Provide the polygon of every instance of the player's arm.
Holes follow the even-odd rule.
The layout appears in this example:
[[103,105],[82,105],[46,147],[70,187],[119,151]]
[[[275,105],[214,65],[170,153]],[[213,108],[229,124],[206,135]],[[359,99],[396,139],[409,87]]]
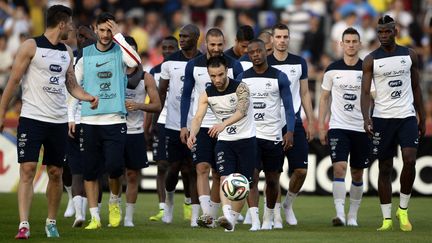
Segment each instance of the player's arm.
[[[67,47],[71,60],[68,68],[66,74],[66,79],[65,84],[68,91],[71,95],[77,99],[90,102],[91,103],[91,107],[92,109],[96,109],[98,105],[98,97],[92,95],[88,93],[78,84],[76,75],[75,74],[73,66],[73,55],[72,50],[68,47]],[[76,69],[79,70],[80,74],[79,75],[80,81],[83,80],[83,58],[82,58],[78,61]]]
[[139,65],[141,65],[141,59],[139,55],[125,40],[123,35],[122,35],[116,22],[112,20],[109,20],[105,23],[107,23],[108,27],[111,31],[113,36],[113,41],[121,47],[122,55],[123,62],[129,67],[135,67]]
[[412,61],[411,72],[411,82],[412,90],[414,98],[414,104],[416,111],[418,115],[418,122],[419,134],[420,136],[424,136],[426,128],[425,127],[425,112],[422,95],[420,84],[420,81],[418,67],[418,57],[415,51],[411,49],[410,50],[410,56]]
[[137,103],[133,101],[129,100],[126,100],[125,103],[126,109],[129,111],[134,111],[141,110],[147,112],[156,113],[154,112],[159,112],[161,108],[161,105],[159,97],[158,92],[154,78],[149,74],[145,72],[144,77],[145,88],[149,97],[150,102],[147,105],[145,102],[141,103]]
[[283,146],[284,150],[287,150],[293,146],[293,138],[295,123],[295,114],[293,104],[292,94],[290,89],[290,85],[291,83],[288,79],[287,75],[283,72],[279,72],[278,82],[280,94],[284,106],[285,112],[285,116],[287,127],[287,131],[283,136]]
[[183,84],[183,91],[181,96],[180,111],[181,115],[180,120],[181,129],[180,134],[180,138],[183,143],[187,143],[188,135],[189,132],[187,128],[187,121],[190,108],[191,98],[193,89],[195,85],[195,79],[193,75],[193,73],[195,62],[194,60],[190,60],[187,64],[185,70],[185,76]]
[[[161,108],[162,110],[165,104],[166,96],[169,85],[170,78],[169,63],[170,62],[163,62],[161,66],[161,71],[159,81],[159,86],[158,88],[159,96],[161,103]],[[153,116],[153,124],[157,124],[156,123],[159,117],[160,113],[155,113]]]
[[217,137],[217,135],[225,129],[225,127],[229,126],[240,120],[247,115],[248,109],[249,109],[250,99],[250,92],[248,87],[245,83],[241,82],[236,89],[237,101],[236,111],[234,112],[232,116],[220,123],[216,124],[211,128],[210,128],[208,132],[210,137]]
[[233,79],[237,80],[238,79],[240,74],[244,71],[241,63],[237,60],[234,61],[233,70]]
[[314,138],[315,131],[314,127],[315,123],[315,119],[313,111],[312,102],[312,101],[309,90],[308,83],[308,70],[306,62],[303,58],[301,62],[302,71],[302,75],[300,78],[300,88],[301,102],[305,112],[308,123],[306,134],[306,136],[309,142]]
[[7,84],[1,97],[0,108],[0,133],[3,129],[4,121],[7,109],[10,102],[17,88],[33,57],[36,51],[36,44],[34,39],[28,39],[19,48],[14,61]]
[[328,68],[324,74],[323,79],[323,81],[321,87],[321,94],[319,104],[318,126],[319,132],[319,138],[322,145],[328,144],[327,143],[327,133],[326,122],[330,107],[331,99],[330,100],[332,85],[333,85],[331,72],[328,72]]
[[368,55],[363,62],[362,70],[363,70],[362,80],[361,95],[361,109],[364,122],[364,128],[367,133],[371,135],[373,134],[373,126],[372,121],[370,117],[371,94],[370,89],[371,91],[371,86],[373,74],[373,57],[370,55]]
[[196,141],[196,135],[198,132],[200,128],[203,119],[207,111],[208,105],[208,97],[206,92],[204,92],[200,95],[198,103],[198,108],[196,113],[192,120],[191,125],[191,129],[190,134],[187,140],[187,145],[191,150]]

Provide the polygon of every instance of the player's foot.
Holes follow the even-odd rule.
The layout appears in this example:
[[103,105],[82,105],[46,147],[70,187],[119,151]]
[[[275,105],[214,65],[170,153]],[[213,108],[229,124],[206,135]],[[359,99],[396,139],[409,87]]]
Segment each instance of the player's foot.
[[335,226],[345,226],[345,222],[346,224],[345,218],[341,217],[338,217],[338,216],[332,219],[332,225]]
[[124,227],[134,227],[134,223],[130,220],[124,220]]
[[21,227],[18,232],[16,236],[15,235],[15,239],[28,239],[30,236],[30,232],[29,228],[25,227]]
[[48,238],[56,238],[60,237],[57,229],[56,224],[52,223],[48,224],[45,227],[46,234]]
[[258,221],[259,222],[255,222],[251,223],[251,229],[250,227],[249,231],[257,231],[261,229],[260,226],[260,222]]
[[357,227],[358,226],[357,219],[353,217],[348,217],[347,224],[347,226],[353,227]]
[[215,226],[215,220],[209,215],[203,214],[205,215],[201,215],[197,220],[197,224],[201,227],[208,228],[214,228]]
[[263,220],[263,223],[261,227],[261,230],[272,230],[273,222],[268,220]]
[[238,221],[239,223],[244,221],[245,218],[240,214],[239,215],[237,219],[237,223]]
[[290,225],[297,225],[298,222],[297,221],[296,217],[292,208],[293,207],[286,207],[286,206],[285,202],[283,205],[285,213],[286,222]]
[[188,204],[184,203],[183,206],[183,212],[184,220],[187,221],[191,220],[192,212],[192,208],[191,204]]
[[71,217],[75,215],[75,211],[74,204],[72,199],[69,199],[67,206],[67,207],[64,213],[64,217]]
[[412,231],[412,226],[409,220],[408,215],[408,209],[404,209],[398,208],[396,212],[396,217],[399,221],[400,225],[400,229],[403,231]]
[[283,222],[282,218],[280,214],[275,214],[275,216],[273,222],[273,228],[276,229],[283,229]]
[[82,227],[83,224],[85,220],[84,218],[76,218],[74,221],[74,222],[72,226],[73,227]]
[[85,227],[85,229],[90,230],[100,229],[101,228],[101,224],[100,220],[98,220],[95,218],[93,216],[88,226]]
[[172,223],[173,219],[173,213],[174,205],[165,204],[164,216],[162,218],[162,222],[167,223],[167,224]]
[[164,209],[160,209],[158,213],[156,215],[149,217],[149,220],[152,221],[161,221],[161,220],[164,215]]
[[225,229],[227,231],[232,231],[234,228],[233,224],[231,223],[229,219],[224,216],[220,216],[222,217],[219,217],[217,221],[219,225]]
[[389,231],[393,229],[393,227],[392,220],[390,219],[384,219],[381,227],[376,230],[379,231]]
[[109,203],[109,221],[110,227],[117,227],[120,225],[121,219],[122,218],[120,208],[119,203]]

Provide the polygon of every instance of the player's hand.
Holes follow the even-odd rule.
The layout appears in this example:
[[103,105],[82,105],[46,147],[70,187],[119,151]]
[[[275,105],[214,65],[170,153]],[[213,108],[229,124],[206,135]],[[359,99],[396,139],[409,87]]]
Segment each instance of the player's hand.
[[118,25],[115,21],[111,20],[109,20],[105,23],[107,23],[108,27],[111,31],[112,35],[114,36],[118,33],[120,33],[120,30]]
[[180,135],[180,139],[183,144],[187,144],[188,142],[189,132],[187,128],[186,127],[182,127],[184,128],[181,128]]
[[327,135],[327,130],[323,129],[319,131],[319,136],[320,142],[322,145],[326,145],[328,140]]
[[75,122],[69,122],[68,125],[68,133],[69,137],[74,138],[75,138]]
[[373,124],[371,119],[369,118],[365,120],[364,123],[364,129],[369,136],[373,136]]
[[90,108],[94,110],[95,109],[97,109],[98,105],[99,98],[96,96],[91,96],[93,97],[90,101],[89,99],[90,104]]
[[226,126],[222,123],[218,123],[220,124],[216,124],[211,128],[209,129],[208,133],[210,137],[215,138],[224,130]]
[[0,133],[2,133],[4,128],[4,118],[0,118]]
[[419,132],[419,136],[422,137],[424,136],[426,131],[425,120],[421,119],[420,118],[418,125]]
[[193,149],[192,148],[194,145],[196,141],[196,137],[192,135],[187,139],[187,145],[189,149]]
[[130,100],[126,100],[125,103],[125,104],[127,111],[135,111],[140,110],[139,104],[135,102]]
[[315,135],[315,128],[313,123],[308,123],[308,125],[306,133],[306,137],[308,141],[309,142],[310,142],[314,139]]
[[282,144],[283,146],[283,150],[286,151],[292,148],[294,144],[293,143],[293,132],[289,131],[287,132],[283,135],[283,140]]

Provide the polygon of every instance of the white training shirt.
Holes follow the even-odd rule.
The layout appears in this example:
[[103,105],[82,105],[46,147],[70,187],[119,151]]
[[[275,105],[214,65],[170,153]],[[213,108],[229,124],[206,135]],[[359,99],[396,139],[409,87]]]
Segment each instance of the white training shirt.
[[[144,111],[140,110],[136,110],[138,111],[128,111],[127,116],[126,122],[127,124],[127,134],[136,134],[143,133],[144,131]],[[135,88],[136,89],[131,89],[127,88],[126,91],[126,97],[125,95],[126,100],[131,100],[137,103],[144,103],[146,95],[145,83],[144,78],[146,72],[143,72],[143,77],[139,83]]]
[[[163,64],[159,64],[151,69],[150,72],[150,73],[154,78],[156,82],[157,87],[159,87],[160,76],[161,70],[161,65]],[[165,99],[164,105],[161,112],[160,111],[159,117],[157,121],[157,123],[161,124],[165,124],[166,123],[167,109],[167,99]],[[167,96],[168,96],[169,88],[168,88],[167,92]]]

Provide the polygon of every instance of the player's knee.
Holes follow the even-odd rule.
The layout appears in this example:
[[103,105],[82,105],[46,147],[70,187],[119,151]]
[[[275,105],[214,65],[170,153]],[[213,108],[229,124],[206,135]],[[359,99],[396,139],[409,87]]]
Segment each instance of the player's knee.
[[127,183],[130,184],[136,184],[138,179],[139,174],[138,171],[134,170],[127,170],[126,173]]
[[161,160],[162,161],[158,161],[157,165],[158,173],[166,174],[165,173],[167,172],[169,165],[167,161]]
[[20,169],[20,177],[21,181],[26,182],[33,182],[33,179],[35,175],[36,171],[36,165],[32,165],[28,163],[26,164],[21,164]]
[[208,164],[204,163],[201,163],[196,166],[196,171],[197,175],[205,176],[203,175],[209,175],[210,171],[210,166]]
[[63,171],[61,167],[51,166],[49,166],[47,170],[47,173],[50,180],[56,181],[60,181],[62,177]]
[[294,173],[298,178],[305,178],[307,174],[307,169],[301,168],[302,169],[298,168],[300,169],[296,169],[295,168]]
[[416,161],[416,157],[414,156],[405,156],[403,159],[403,163],[404,167],[415,167]]

